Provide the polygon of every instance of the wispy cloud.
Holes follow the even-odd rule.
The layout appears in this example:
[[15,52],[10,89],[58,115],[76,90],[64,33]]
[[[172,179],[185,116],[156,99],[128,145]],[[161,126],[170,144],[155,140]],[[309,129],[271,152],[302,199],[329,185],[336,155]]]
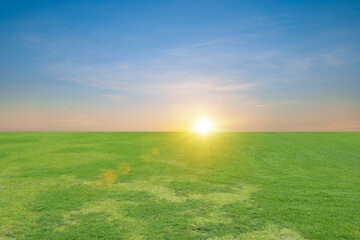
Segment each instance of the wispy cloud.
[[113,101],[117,103],[123,103],[123,99],[124,100],[123,96],[111,94],[103,94],[102,96]]
[[264,108],[281,107],[287,106],[298,103],[300,101],[296,100],[288,100],[286,101],[279,101],[263,103],[253,103],[253,106],[257,108]]
[[[58,80],[74,82],[107,91],[111,89],[111,93],[101,93],[102,97],[110,99],[115,102],[119,103],[123,102],[123,92],[177,96],[182,95],[191,95],[195,96],[208,95],[244,95],[251,91],[264,91],[265,88],[274,90],[278,84],[285,85],[292,82],[301,80],[301,76],[315,67],[321,66],[336,67],[340,66],[348,61],[346,50],[331,50],[307,54],[297,52],[290,48],[256,49],[248,49],[244,46],[235,43],[227,44],[218,40],[160,50],[152,57],[147,57],[133,62],[119,61],[90,63],[86,64],[73,61],[54,63],[46,67],[46,73],[55,76]],[[256,104],[260,107],[274,106],[271,104]],[[310,81],[317,81],[316,78]]]
[[[118,62],[90,64],[81,64],[71,61],[63,63],[52,64],[45,69],[46,73],[55,76],[58,80],[75,82],[101,89],[108,89],[119,91],[137,92],[155,94],[176,94],[218,92],[240,92],[254,87],[258,84],[253,81],[246,81],[238,70],[227,66],[222,66],[221,63],[225,58],[232,58],[223,53],[220,54],[209,50],[215,47],[217,43],[209,42],[205,43],[199,44],[173,49],[166,49],[155,57],[138,63],[130,63]],[[123,101],[115,95],[107,94],[103,96],[120,102]]]

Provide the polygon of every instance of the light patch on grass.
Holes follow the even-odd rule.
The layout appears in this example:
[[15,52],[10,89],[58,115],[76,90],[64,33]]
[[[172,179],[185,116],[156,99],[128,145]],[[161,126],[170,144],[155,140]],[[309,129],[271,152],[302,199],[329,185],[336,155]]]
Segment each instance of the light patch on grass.
[[194,200],[198,200],[213,203],[213,206],[206,215],[202,216],[196,216],[194,219],[194,226],[202,226],[214,224],[228,224],[232,222],[231,218],[226,216],[226,212],[222,211],[221,209],[224,205],[232,203],[241,202],[247,200],[250,196],[250,194],[257,190],[253,185],[242,185],[242,188],[232,188],[234,193],[223,192],[203,193],[192,194],[188,196],[188,199]]
[[156,156],[159,155],[159,149],[157,148],[153,148],[152,151],[152,155]]
[[152,157],[150,154],[146,153],[141,155],[141,159],[145,161],[149,161],[153,158]]
[[149,181],[155,184],[159,183],[160,182],[165,184],[169,184],[173,182],[180,181],[192,183],[199,182],[199,180],[197,176],[190,174],[181,174],[183,175],[171,176],[167,176],[169,175],[163,176],[159,176],[150,178]]
[[100,172],[97,178],[97,181],[106,185],[109,185],[114,184],[118,177],[118,174],[113,170],[107,169],[109,170],[104,170],[100,171]]
[[232,188],[236,191],[234,193],[220,192],[207,193],[207,194],[202,193],[190,194],[187,198],[194,200],[199,200],[211,202],[215,203],[217,207],[221,207],[227,204],[237,202],[243,201],[247,200],[250,196],[250,194],[256,191],[255,187],[251,185],[247,185],[243,184],[241,188]]
[[133,191],[137,191],[149,193],[155,197],[160,200],[165,200],[171,202],[179,203],[187,200],[187,196],[180,196],[172,189],[167,186],[169,184],[174,181],[180,181],[197,182],[198,180],[196,176],[190,175],[182,175],[180,176],[163,176],[153,177],[146,180],[138,180],[130,182],[116,184],[116,187],[122,190]]
[[210,212],[207,216],[203,216],[197,217],[195,219],[195,225],[198,226],[202,226],[210,224],[227,224],[232,222],[232,220],[229,216],[228,218],[224,212],[220,212],[212,211],[214,212]]
[[64,225],[59,226],[57,229],[59,231],[63,231],[69,226],[79,224],[78,215],[99,214],[106,214],[108,222],[123,221],[127,221],[125,222],[136,224],[139,228],[141,222],[134,218],[124,215],[125,205],[133,205],[136,203],[130,202],[126,202],[118,201],[110,199],[104,199],[106,200],[97,201],[89,203],[80,209],[65,213],[63,216]]
[[186,199],[184,198],[176,195],[175,191],[172,190],[172,189],[162,185],[160,183],[156,184],[155,184],[150,181],[133,181],[133,182],[117,184],[120,189],[125,189],[129,191],[137,191],[146,192],[152,195],[153,195],[160,200],[166,200],[166,201],[179,203],[184,201]]
[[127,175],[131,170],[130,166],[128,165],[130,164],[124,163],[120,163],[118,167],[119,174],[122,175]]
[[[79,215],[85,215],[93,213],[105,213],[109,216],[109,220],[123,220],[133,222],[139,222],[135,219],[130,217],[128,217],[122,214],[124,211],[124,205],[128,204],[130,203],[118,201],[110,199],[106,199],[104,200],[98,201],[87,204],[82,208],[78,210],[72,211],[65,214],[64,213],[64,218],[66,218],[70,216]],[[133,204],[135,203],[131,203],[129,204]]]
[[246,200],[248,198],[248,194],[247,193],[243,194],[239,193],[230,193],[217,192],[213,193],[205,194],[200,193],[194,194],[189,195],[188,199],[206,201],[215,203],[215,204],[220,207],[227,204],[235,202],[242,201]]
[[180,196],[172,189],[167,186],[172,182],[176,181],[180,181],[197,182],[198,180],[196,176],[192,175],[181,175],[179,176],[163,176],[153,177],[146,180],[140,180],[124,183],[119,183],[115,185],[119,188],[124,189],[130,191],[139,191],[148,193],[154,196],[160,200],[165,200],[171,202],[179,203],[183,202],[187,200],[187,196]]
[[125,189],[129,191],[141,191],[146,192],[152,195],[161,200],[165,200],[171,202],[175,202],[180,203],[189,200],[197,200],[210,202],[214,203],[217,207],[221,207],[227,204],[237,202],[243,201],[247,200],[252,192],[256,191],[255,187],[251,185],[243,185],[239,188],[233,188],[233,193],[222,192],[204,193],[199,193],[187,195],[180,196],[172,189],[167,186],[172,182],[177,181],[187,181],[193,183],[198,181],[197,177],[192,175],[182,175],[174,177],[170,176],[164,176],[154,177],[147,180],[142,180],[134,181],[126,183],[120,183],[116,185],[121,189]]
[[229,235],[221,237],[211,238],[207,239],[210,240],[302,240],[306,239],[304,238],[298,233],[290,229],[286,228],[281,229],[277,227],[274,225],[268,225],[265,229],[257,231],[246,233],[244,233],[238,236]]
[[141,155],[141,159],[145,161],[148,161],[153,160],[154,155],[155,156],[158,156],[160,151],[159,152],[159,148],[154,148],[152,149],[151,150],[151,151],[144,153]]
[[101,170],[98,175],[96,179],[96,183],[98,184],[92,184],[88,182],[87,183],[87,184],[92,185],[104,185],[108,186],[114,184],[118,178],[119,175],[127,175],[131,170],[129,164],[125,163],[120,163],[117,169],[113,170],[114,169]]

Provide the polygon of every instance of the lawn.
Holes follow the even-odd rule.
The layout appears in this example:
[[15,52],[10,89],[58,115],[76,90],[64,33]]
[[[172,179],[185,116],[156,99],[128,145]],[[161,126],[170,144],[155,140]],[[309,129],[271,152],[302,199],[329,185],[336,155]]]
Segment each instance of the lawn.
[[203,239],[360,239],[360,133],[215,133],[205,136],[188,133],[0,133],[0,239]]

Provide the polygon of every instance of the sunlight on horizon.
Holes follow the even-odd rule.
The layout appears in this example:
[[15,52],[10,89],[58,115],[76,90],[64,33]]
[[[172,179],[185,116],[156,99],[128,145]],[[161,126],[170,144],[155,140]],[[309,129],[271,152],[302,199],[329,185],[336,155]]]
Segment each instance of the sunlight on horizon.
[[195,122],[194,131],[198,133],[202,133],[205,134],[214,131],[214,127],[213,124],[210,120],[206,118],[201,118],[203,119],[199,119]]

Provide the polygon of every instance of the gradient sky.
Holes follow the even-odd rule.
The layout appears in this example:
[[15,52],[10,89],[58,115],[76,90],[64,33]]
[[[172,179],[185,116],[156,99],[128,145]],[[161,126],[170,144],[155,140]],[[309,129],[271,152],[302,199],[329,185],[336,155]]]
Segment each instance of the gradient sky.
[[0,0],[0,131],[168,131],[189,130],[197,117],[206,116],[214,121],[218,130],[255,131],[360,131],[360,1],[213,1],[209,0],[197,1],[135,1],[32,1]]

